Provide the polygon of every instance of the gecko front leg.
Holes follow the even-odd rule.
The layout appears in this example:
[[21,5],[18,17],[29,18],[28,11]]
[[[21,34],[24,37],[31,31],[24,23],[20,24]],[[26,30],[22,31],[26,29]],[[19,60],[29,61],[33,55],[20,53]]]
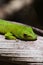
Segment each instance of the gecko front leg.
[[8,32],[5,34],[5,38],[8,39],[12,40],[16,40],[16,39],[15,35],[14,37],[12,33]]

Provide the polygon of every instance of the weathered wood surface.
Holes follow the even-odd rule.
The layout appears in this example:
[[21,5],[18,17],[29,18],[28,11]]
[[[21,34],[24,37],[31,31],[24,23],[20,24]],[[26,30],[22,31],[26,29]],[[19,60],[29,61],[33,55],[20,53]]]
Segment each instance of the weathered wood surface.
[[[0,35],[0,56],[3,56],[3,58],[0,58],[1,61],[2,59],[6,61],[6,60],[14,62],[15,61],[20,61],[33,62],[43,62],[43,37],[39,36],[38,37],[36,41],[24,41],[18,40],[20,41],[11,40],[7,40],[3,37],[5,36]],[[5,58],[6,57],[8,58]]]

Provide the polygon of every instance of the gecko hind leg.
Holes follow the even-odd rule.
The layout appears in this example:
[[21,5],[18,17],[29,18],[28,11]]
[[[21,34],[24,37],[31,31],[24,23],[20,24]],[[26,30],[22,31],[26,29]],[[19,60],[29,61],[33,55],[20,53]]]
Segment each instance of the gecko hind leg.
[[5,38],[11,40],[16,40],[16,38],[15,35],[14,37],[12,33],[8,32],[5,34]]

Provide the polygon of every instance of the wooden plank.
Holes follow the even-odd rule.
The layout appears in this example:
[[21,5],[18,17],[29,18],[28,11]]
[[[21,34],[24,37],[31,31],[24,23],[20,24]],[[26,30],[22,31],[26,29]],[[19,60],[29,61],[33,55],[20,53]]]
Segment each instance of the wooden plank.
[[[38,39],[35,41],[24,41],[18,40],[20,41],[10,40],[6,40],[4,36],[0,35],[0,56],[4,56],[6,58],[4,59],[5,61],[7,56],[9,58],[6,60],[14,62],[15,61],[20,61],[33,62],[43,62],[43,37],[39,36],[38,35]],[[1,60],[4,58],[0,59]]]

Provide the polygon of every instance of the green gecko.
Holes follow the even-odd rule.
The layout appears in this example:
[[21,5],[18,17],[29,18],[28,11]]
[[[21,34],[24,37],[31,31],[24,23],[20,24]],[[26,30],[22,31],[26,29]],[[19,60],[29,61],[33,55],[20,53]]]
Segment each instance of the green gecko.
[[37,36],[33,31],[32,27],[24,25],[14,23],[4,20],[0,19],[0,34],[4,34],[6,36],[4,37],[11,40],[15,40],[16,38],[26,40],[36,40],[37,38]]

